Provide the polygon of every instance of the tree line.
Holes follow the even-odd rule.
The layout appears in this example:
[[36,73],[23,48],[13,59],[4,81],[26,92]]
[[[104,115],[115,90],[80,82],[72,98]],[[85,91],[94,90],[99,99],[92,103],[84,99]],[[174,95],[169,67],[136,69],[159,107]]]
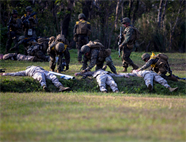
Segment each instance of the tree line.
[[72,49],[76,47],[73,40],[73,30],[75,23],[78,19],[78,14],[84,13],[87,21],[91,22],[91,27],[92,33],[89,40],[99,39],[106,48],[118,49],[117,40],[121,25],[121,19],[128,16],[131,20],[131,24],[135,26],[140,32],[140,39],[135,43],[136,51],[143,51],[172,52],[185,52],[185,43],[186,39],[185,35],[186,29],[185,11],[186,1],[184,0],[28,0],[8,0],[0,2],[1,8],[1,19],[0,23],[1,31],[0,35],[1,37],[1,52],[2,54],[6,44],[7,36],[7,24],[11,15],[12,10],[14,9],[18,11],[19,17],[26,13],[25,8],[30,5],[37,14],[38,22],[37,29],[37,36],[44,37],[56,36],[61,33],[70,41]]

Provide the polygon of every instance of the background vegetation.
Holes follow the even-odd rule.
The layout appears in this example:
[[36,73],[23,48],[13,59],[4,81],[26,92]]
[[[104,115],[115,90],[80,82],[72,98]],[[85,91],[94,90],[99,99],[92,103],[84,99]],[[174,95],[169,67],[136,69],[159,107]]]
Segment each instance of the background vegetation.
[[136,42],[136,51],[146,51],[169,52],[185,52],[185,43],[186,39],[185,34],[186,29],[185,12],[186,1],[182,0],[134,0],[108,0],[110,1],[102,0],[87,0],[89,1],[81,0],[28,0],[8,0],[6,1],[1,1],[0,6],[1,4],[1,19],[0,23],[1,31],[0,35],[1,43],[1,53],[3,53],[5,47],[7,36],[7,24],[9,20],[12,10],[15,9],[18,11],[20,18],[25,12],[25,7],[31,5],[34,11],[37,12],[38,21],[37,30],[37,35],[44,37],[55,36],[60,33],[63,33],[70,42],[71,40],[71,48],[75,48],[75,45],[73,41],[73,28],[75,23],[78,19],[78,14],[83,12],[86,16],[92,27],[92,34],[89,40],[100,39],[106,48],[110,48],[117,49],[117,42],[116,40],[119,33],[119,27],[122,26],[120,22],[122,18],[128,16],[131,20],[133,25],[138,28],[141,33],[140,39]]

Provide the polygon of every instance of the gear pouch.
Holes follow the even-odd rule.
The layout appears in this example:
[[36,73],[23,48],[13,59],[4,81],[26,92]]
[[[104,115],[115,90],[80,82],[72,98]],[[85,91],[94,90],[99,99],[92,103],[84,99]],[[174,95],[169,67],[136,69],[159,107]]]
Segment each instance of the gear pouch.
[[28,35],[31,36],[32,36],[32,29],[28,29]]

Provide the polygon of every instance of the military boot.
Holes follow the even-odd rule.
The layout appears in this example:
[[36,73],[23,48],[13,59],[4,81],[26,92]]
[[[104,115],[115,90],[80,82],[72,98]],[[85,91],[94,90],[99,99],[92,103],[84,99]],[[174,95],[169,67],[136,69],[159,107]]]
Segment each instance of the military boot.
[[171,75],[173,76],[168,76],[168,79],[174,81],[176,81],[177,83],[178,80],[175,76]]
[[127,69],[128,68],[124,67],[123,72],[127,72]]
[[52,72],[54,72],[54,69],[51,69]]
[[70,90],[70,87],[68,87],[60,86],[59,88],[59,92],[67,91]]
[[168,87],[170,88],[168,88],[170,92],[172,92],[178,90],[178,87],[174,88]]
[[150,90],[148,91],[152,91],[153,89],[151,84],[149,84],[147,88]]
[[60,73],[59,69],[58,71],[57,69],[57,73]]
[[134,71],[135,70],[139,68],[137,65],[133,64],[132,66]]

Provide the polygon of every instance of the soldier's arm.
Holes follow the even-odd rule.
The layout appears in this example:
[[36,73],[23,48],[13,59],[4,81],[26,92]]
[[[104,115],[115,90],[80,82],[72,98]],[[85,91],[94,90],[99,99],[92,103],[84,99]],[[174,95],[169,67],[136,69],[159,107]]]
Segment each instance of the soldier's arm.
[[7,73],[3,73],[3,76],[27,76],[26,73],[26,71],[18,71],[20,72]]
[[153,64],[155,63],[155,59],[150,59],[150,60],[146,62],[146,64],[142,66],[139,70],[143,70],[148,68],[149,67]]
[[121,45],[123,46],[128,43],[131,39],[133,31],[132,27],[131,29],[130,27],[126,32],[124,41],[123,41]]
[[98,54],[97,50],[93,50],[92,53],[91,60],[89,66],[85,69],[88,71],[92,69],[96,64],[98,56]]

